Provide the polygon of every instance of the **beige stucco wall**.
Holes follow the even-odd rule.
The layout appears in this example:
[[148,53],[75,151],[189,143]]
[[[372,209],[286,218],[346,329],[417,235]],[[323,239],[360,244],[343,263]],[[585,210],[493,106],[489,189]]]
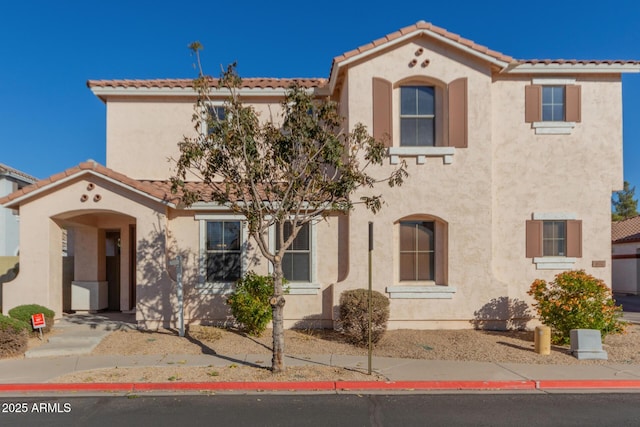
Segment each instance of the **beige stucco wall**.
[[[525,257],[525,220],[532,219],[533,212],[570,213],[582,221],[582,257],[577,259],[573,269],[583,269],[611,284],[611,243],[610,194],[622,181],[622,114],[621,85],[619,77],[580,77],[576,83],[582,87],[582,122],[577,124],[570,135],[536,135],[530,124],[524,122],[524,86],[531,83],[531,76],[518,79],[497,80],[493,85],[492,98],[510,102],[493,102],[493,161],[494,178],[493,183],[494,237],[492,270],[497,280],[508,285],[510,296],[526,299],[524,292],[535,278],[551,279],[560,270],[537,270],[531,259]],[[606,267],[592,268],[592,261],[605,261]]]
[[[198,211],[196,217],[193,211],[171,211],[169,218],[169,242],[168,249],[170,258],[175,258],[178,254],[182,255],[185,310],[185,320],[190,323],[234,324],[229,308],[225,303],[229,291],[203,281],[200,276],[199,269],[201,256],[200,251],[200,221],[231,219],[227,213]],[[316,240],[313,244],[316,250],[314,282],[320,284],[320,288],[313,295],[286,294],[285,318],[287,327],[316,325],[328,327],[332,326],[333,307],[331,285],[337,281],[339,259],[337,247],[338,243],[338,219],[333,217],[315,224],[313,236]],[[243,271],[253,271],[259,274],[268,274],[270,270],[269,264],[261,255],[257,246],[244,228],[247,249]],[[175,267],[168,267],[168,275],[173,280],[177,279]]]
[[[174,165],[180,154],[178,144],[186,136],[194,137],[195,131],[193,120],[195,98],[171,97],[141,98],[123,97],[110,97],[107,103],[106,146],[106,166],[135,179],[156,180],[163,180],[171,177],[175,169]],[[278,99],[267,98],[263,99],[247,99],[245,104],[253,107],[261,120],[278,122],[279,114],[281,110]],[[217,103],[224,103],[224,98],[211,100]]]
[[[431,42],[415,41],[350,67],[348,71],[350,126],[360,121],[372,129],[371,79],[381,77],[395,83],[424,76],[447,83],[461,77],[468,78],[468,148],[456,148],[452,164],[443,164],[442,158],[427,158],[425,165],[417,165],[414,158],[407,158],[410,177],[400,190],[378,187],[388,204],[374,217],[358,207],[350,217],[350,251],[349,276],[335,287],[335,301],[344,289],[367,286],[367,221],[374,221],[376,235],[373,267],[374,287],[381,292],[390,286],[411,284],[398,281],[397,228],[394,223],[407,215],[424,214],[439,217],[448,224],[448,280],[443,284],[457,288],[451,299],[391,299],[391,328],[413,327],[446,328],[469,327],[477,320],[533,315],[527,290],[535,278],[551,279],[563,270],[539,270],[530,258],[525,257],[525,223],[535,213],[568,213],[582,221],[582,256],[572,265],[611,283],[610,194],[622,182],[621,86],[619,76],[585,76],[576,80],[582,89],[582,119],[569,135],[536,135],[530,124],[524,122],[524,86],[531,83],[531,76],[508,78],[492,76],[488,66]],[[399,145],[399,91],[396,83],[393,94],[394,146]],[[430,59],[429,67],[408,66],[420,46],[426,50],[417,60]],[[592,267],[593,261],[604,261],[604,267]],[[388,173],[392,166],[385,166],[381,172]]]
[[[492,212],[491,181],[491,75],[487,65],[426,40],[417,40],[349,68],[349,108],[351,125],[359,121],[372,129],[372,78],[381,77],[394,83],[423,76],[447,83],[462,77],[468,78],[468,119],[469,135],[468,148],[456,149],[452,164],[444,164],[442,157],[427,158],[425,164],[417,164],[415,157],[407,157],[409,177],[400,189],[390,189],[383,183],[371,193],[382,193],[386,203],[381,212],[374,216],[359,206],[350,217],[350,263],[349,276],[336,287],[336,299],[343,290],[367,286],[367,222],[373,220],[375,231],[373,274],[374,289],[383,292],[390,286],[409,285],[413,283],[399,281],[398,262],[397,221],[406,216],[422,214],[438,217],[448,224],[448,281],[439,284],[457,288],[451,299],[392,299],[390,328],[419,327],[469,327],[474,311],[480,309],[492,294],[503,294],[502,286],[494,281],[491,272],[491,232]],[[399,88],[394,86],[393,96],[394,146],[399,146]],[[427,68],[408,65],[419,48],[424,48],[424,53],[418,57],[419,63],[428,58],[430,62]],[[381,170],[374,172],[380,176],[387,174],[395,167],[387,160]]]

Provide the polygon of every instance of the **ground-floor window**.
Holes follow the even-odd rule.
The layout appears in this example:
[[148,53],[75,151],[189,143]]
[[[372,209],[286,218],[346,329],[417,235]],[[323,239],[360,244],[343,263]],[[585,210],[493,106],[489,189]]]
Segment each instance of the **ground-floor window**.
[[206,257],[206,281],[210,283],[221,282],[234,282],[240,278],[242,274],[242,229],[240,221],[206,221],[206,241],[205,245]]
[[[282,259],[282,265],[284,277],[291,282],[312,282],[312,270],[311,266],[312,256],[311,233],[311,227],[309,223],[305,223],[301,228],[290,246],[286,251]],[[285,242],[291,236],[292,230],[292,224],[286,221],[283,225],[277,224],[275,228],[276,244],[276,250],[280,249],[278,238],[280,231],[280,227],[283,227],[284,237]]]
[[399,259],[400,281],[420,281],[435,280],[435,225],[433,221],[401,221],[399,224],[400,230]]

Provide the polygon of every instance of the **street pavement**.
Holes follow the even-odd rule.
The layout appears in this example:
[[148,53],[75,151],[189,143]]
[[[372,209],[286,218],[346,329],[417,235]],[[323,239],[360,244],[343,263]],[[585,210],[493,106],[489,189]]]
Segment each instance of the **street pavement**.
[[[220,391],[257,390],[342,391],[489,390],[542,390],[546,391],[587,390],[640,391],[640,364],[583,364],[569,365],[469,362],[372,357],[372,369],[387,381],[257,382],[236,382],[98,383],[56,384],[54,379],[66,374],[104,368],[147,367],[166,367],[177,362],[182,366],[225,366],[229,365],[266,366],[264,355],[239,354],[227,355],[186,355],[182,354],[134,356],[104,355],[94,356],[89,353],[108,334],[118,329],[135,328],[134,315],[114,313],[91,315],[70,315],[56,322],[56,333],[44,344],[26,353],[24,358],[0,360],[0,393],[45,392],[77,392],[110,391],[127,393],[141,391],[196,391],[213,390]],[[287,356],[285,366],[316,365],[354,369],[367,372],[368,361],[366,356],[354,356],[320,354],[303,357]],[[640,297],[619,296],[625,311],[624,320],[640,323]]]

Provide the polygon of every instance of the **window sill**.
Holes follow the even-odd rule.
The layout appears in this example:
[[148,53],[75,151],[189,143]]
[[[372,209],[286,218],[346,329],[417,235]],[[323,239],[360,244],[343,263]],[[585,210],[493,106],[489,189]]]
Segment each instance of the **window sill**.
[[536,266],[536,270],[568,270],[573,268],[573,266],[577,260],[577,258],[565,257],[536,257],[532,259]]
[[386,289],[390,299],[452,299],[453,295],[456,291],[456,287],[436,285],[412,285],[388,286]]
[[208,294],[223,295],[230,295],[234,290],[234,282],[219,282],[217,283],[200,283],[196,285],[196,289],[198,293],[204,295]]
[[535,122],[532,124],[532,128],[535,129],[535,135],[560,135],[571,134],[572,129],[575,127],[576,123],[574,122],[558,122],[547,121],[545,122]]
[[417,164],[424,164],[426,161],[426,157],[443,157],[443,164],[451,164],[453,161],[453,157],[455,153],[455,147],[389,147],[390,164],[398,164],[400,161],[400,157],[416,157]]
[[300,283],[290,282],[284,285],[285,289],[288,289],[288,295],[317,295],[321,287],[319,283]]

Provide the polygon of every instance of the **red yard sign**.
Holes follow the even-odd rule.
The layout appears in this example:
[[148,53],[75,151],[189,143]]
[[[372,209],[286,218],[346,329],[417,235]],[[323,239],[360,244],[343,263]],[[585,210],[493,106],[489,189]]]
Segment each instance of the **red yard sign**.
[[46,326],[45,321],[45,317],[43,313],[39,313],[32,315],[31,318],[34,330],[35,329],[42,328]]

